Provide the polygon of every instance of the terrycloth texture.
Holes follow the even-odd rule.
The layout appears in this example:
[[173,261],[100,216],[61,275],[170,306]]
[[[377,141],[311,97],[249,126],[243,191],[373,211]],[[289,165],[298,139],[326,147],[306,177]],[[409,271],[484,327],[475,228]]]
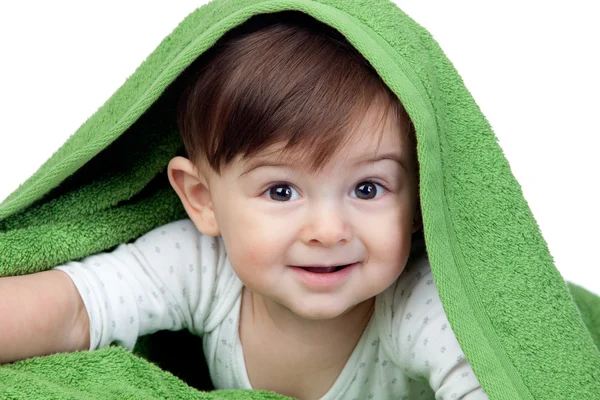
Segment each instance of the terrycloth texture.
[[59,354],[51,356],[26,360],[22,362],[1,366],[0,399],[79,399],[83,400],[130,399],[193,399],[214,400],[223,399],[264,400],[269,399],[278,400],[287,398],[269,392],[257,391],[226,390],[207,392],[200,392],[152,364],[140,358],[133,356],[125,349],[118,347],[110,347],[93,352],[80,352],[69,354]]
[[[387,0],[217,0],[192,13],[160,45],[116,93],[23,185],[0,205],[0,275],[26,274],[104,250],[135,238],[157,226],[186,216],[163,173],[169,158],[181,152],[181,144],[176,132],[173,107],[176,86],[168,87],[192,61],[224,33],[255,14],[298,9],[338,29],[368,59],[405,106],[416,127],[420,168],[420,193],[427,247],[434,277],[451,326],[489,399],[600,399],[600,298],[580,288],[567,285],[556,269],[540,231],[490,127],[448,59],[428,33]],[[39,398],[102,398],[118,397],[139,398],[159,397],[198,398],[202,395],[132,354],[113,348],[95,352],[45,357],[0,367],[0,393]],[[249,398],[268,398],[268,394],[236,391],[221,396],[254,396]],[[155,343],[145,348],[147,357],[161,346]],[[180,362],[195,352],[177,354]]]

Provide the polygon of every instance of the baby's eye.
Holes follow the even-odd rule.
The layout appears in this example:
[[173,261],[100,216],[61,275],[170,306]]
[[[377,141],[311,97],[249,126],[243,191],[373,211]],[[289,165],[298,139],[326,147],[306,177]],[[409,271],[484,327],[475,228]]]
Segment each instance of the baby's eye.
[[375,182],[371,181],[363,181],[358,184],[353,191],[357,198],[365,200],[370,200],[376,198],[378,194],[381,195],[386,190],[383,186]]
[[270,199],[277,201],[281,201],[283,202],[298,198],[297,197],[293,198],[293,192],[295,192],[297,196],[297,191],[287,184],[280,183],[272,186],[267,189],[265,193],[269,196]]

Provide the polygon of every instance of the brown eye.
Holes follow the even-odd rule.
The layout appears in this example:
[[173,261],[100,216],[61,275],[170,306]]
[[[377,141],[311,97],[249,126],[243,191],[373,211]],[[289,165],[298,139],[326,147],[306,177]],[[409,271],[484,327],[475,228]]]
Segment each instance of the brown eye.
[[[370,181],[362,182],[355,187],[354,193],[358,199],[369,200],[373,199],[377,196],[378,192],[383,192],[383,188],[378,184],[374,182]],[[379,186],[380,189],[376,188]]]
[[289,185],[285,184],[278,184],[270,187],[267,191],[269,196],[272,200],[279,201],[287,201],[291,199],[294,190]]

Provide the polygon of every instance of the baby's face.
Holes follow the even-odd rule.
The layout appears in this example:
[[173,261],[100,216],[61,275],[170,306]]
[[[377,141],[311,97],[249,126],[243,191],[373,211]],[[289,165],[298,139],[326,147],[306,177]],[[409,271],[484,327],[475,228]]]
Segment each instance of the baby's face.
[[[357,140],[350,142],[317,173],[311,173],[294,155],[280,158],[277,146],[270,148],[265,154],[242,161],[237,159],[223,170],[220,176],[210,175],[208,182],[215,214],[232,266],[243,283],[257,295],[293,311],[298,316],[309,319],[329,319],[340,315],[362,302],[380,293],[392,284],[404,269],[409,253],[417,200],[416,164],[414,150],[390,112],[390,118],[378,128],[384,130],[378,150],[379,132],[375,132],[375,114],[369,115],[359,128],[363,133],[356,136]],[[329,267],[347,266],[333,272]]]

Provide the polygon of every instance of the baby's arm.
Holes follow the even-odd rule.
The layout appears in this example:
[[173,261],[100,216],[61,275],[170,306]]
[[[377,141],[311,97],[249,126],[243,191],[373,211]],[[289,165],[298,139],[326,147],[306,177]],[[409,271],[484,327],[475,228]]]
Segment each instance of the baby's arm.
[[89,320],[89,349],[93,350],[105,347],[115,343],[130,350],[134,348],[138,337],[164,329],[175,330],[188,329],[193,333],[202,335],[204,321],[210,309],[216,273],[216,264],[219,257],[217,238],[201,235],[190,220],[181,220],[164,225],[147,233],[132,243],[122,244],[110,252],[91,255],[78,262],[70,262],[57,268],[67,273],[74,283],[83,301]]
[[71,279],[63,271],[51,270],[29,275],[0,278],[0,364],[20,360],[25,358],[86,349],[89,347],[89,321],[83,302]]
[[41,355],[87,349],[96,349],[116,343],[132,350],[138,337],[163,329],[176,330],[186,328],[197,334],[202,334],[204,319],[209,313],[216,273],[216,263],[220,255],[217,238],[203,237],[188,219],[171,223],[149,232],[133,243],[120,245],[110,253],[97,253],[79,261],[73,261],[49,271],[18,277],[0,278],[0,363]]

